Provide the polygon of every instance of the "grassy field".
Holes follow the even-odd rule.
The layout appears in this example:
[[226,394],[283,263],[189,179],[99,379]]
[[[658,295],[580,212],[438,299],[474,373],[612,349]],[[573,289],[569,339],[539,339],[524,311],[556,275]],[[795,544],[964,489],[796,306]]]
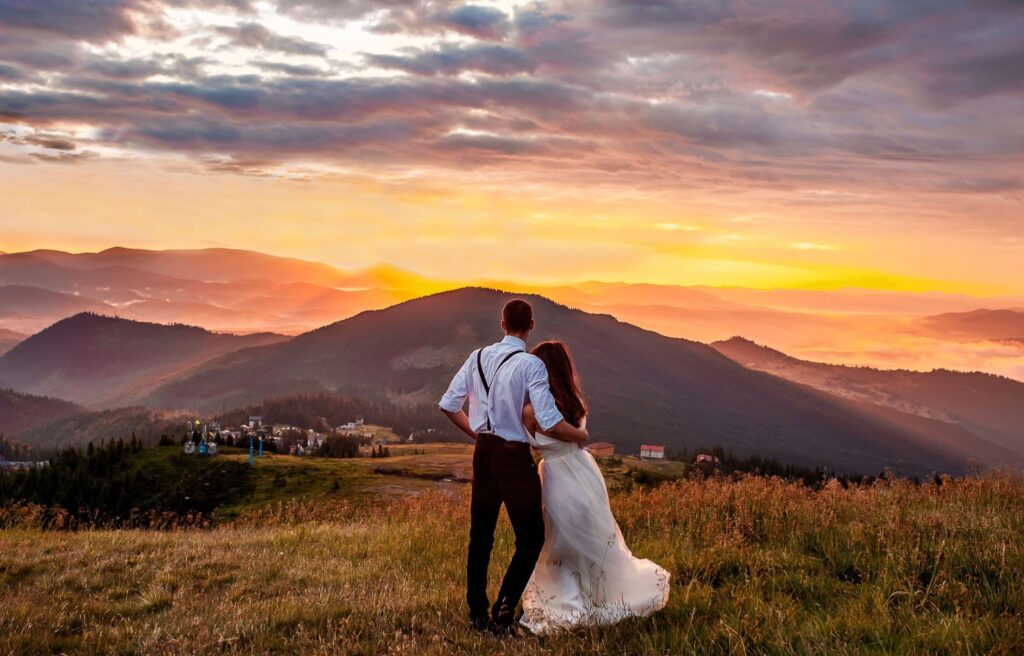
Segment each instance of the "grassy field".
[[[466,465],[466,446],[396,448],[388,459],[322,460],[276,456],[257,463],[256,492],[224,512],[216,529],[47,532],[31,529],[0,530],[0,653],[122,653],[567,654],[582,653],[673,654],[1024,653],[1024,480],[994,476],[918,486],[895,481],[848,489],[833,484],[818,492],[773,479],[677,481],[649,489],[630,486],[618,463],[609,463],[615,513],[634,552],[664,565],[673,575],[669,607],[651,618],[541,639],[529,637],[501,640],[472,633],[464,625],[463,562],[467,529],[468,487],[455,482]],[[511,532],[502,520],[495,561],[504,565],[511,551]]]

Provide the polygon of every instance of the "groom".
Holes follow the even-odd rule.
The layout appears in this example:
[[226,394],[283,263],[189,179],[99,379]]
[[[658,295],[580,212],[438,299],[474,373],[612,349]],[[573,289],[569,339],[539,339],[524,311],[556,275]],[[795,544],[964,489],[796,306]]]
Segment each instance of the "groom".
[[[586,432],[565,421],[551,393],[546,368],[541,360],[525,351],[525,341],[535,326],[532,305],[516,298],[506,303],[502,311],[501,327],[505,335],[501,341],[473,352],[455,376],[439,404],[441,411],[463,432],[474,439],[470,537],[467,567],[467,598],[472,626],[479,630],[490,628],[500,632],[514,631],[515,611],[543,546],[544,536],[540,481],[528,442],[528,433],[522,419],[524,404],[532,403],[540,430],[553,437],[571,441],[586,441]],[[499,511],[502,504],[506,507],[515,535],[515,552],[506,572],[495,603],[490,609],[487,593],[487,573]],[[462,408],[469,399],[469,416]]]

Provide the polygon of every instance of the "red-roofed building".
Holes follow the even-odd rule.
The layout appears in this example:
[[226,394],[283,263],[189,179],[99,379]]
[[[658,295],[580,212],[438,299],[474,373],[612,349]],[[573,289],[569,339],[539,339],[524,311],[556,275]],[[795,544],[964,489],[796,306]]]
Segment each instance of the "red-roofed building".
[[595,442],[588,445],[586,448],[593,456],[610,456],[614,455],[615,449],[614,444],[609,442]]
[[656,445],[641,445],[640,455],[641,459],[661,460],[665,459],[665,447]]

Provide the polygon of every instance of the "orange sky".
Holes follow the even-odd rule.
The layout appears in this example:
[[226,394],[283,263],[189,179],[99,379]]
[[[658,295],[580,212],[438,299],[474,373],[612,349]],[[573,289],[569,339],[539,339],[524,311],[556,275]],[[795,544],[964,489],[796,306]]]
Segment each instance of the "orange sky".
[[561,190],[552,198],[540,190],[512,195],[486,186],[460,185],[445,179],[418,180],[393,187],[368,179],[320,179],[302,182],[232,175],[211,176],[139,162],[95,162],[83,167],[49,164],[0,166],[8,188],[0,202],[3,251],[54,248],[74,251],[99,250],[114,245],[155,248],[226,246],[323,261],[349,268],[387,261],[437,278],[468,281],[494,279],[552,282],[596,279],[663,283],[817,288],[860,287],[903,290],[933,290],[984,295],[1024,293],[1022,241],[1013,236],[968,235],[912,222],[897,226],[820,220],[820,210],[772,215],[765,202],[755,204],[757,216],[731,215],[710,195],[688,199],[691,212],[660,198],[600,196],[577,189]]

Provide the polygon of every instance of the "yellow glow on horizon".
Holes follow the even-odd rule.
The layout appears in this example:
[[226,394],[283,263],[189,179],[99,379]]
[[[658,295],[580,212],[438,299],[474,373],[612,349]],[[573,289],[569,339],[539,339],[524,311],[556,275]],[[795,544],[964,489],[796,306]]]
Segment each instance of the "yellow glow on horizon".
[[676,202],[615,189],[582,196],[554,187],[504,187],[467,180],[463,185],[436,171],[327,176],[299,181],[268,177],[202,174],[181,161],[99,160],[77,166],[0,164],[7,190],[0,202],[1,251],[38,249],[99,250],[116,245],[147,248],[230,247],[324,262],[350,270],[386,262],[441,282],[419,285],[426,292],[489,280],[545,284],[590,281],[825,290],[852,287],[911,292],[936,291],[977,295],[1024,294],[1024,285],[1015,256],[1020,246],[965,243],[960,235],[933,231],[878,232],[869,225],[822,224],[809,233],[805,217],[731,207],[719,208],[698,197],[685,209]]

